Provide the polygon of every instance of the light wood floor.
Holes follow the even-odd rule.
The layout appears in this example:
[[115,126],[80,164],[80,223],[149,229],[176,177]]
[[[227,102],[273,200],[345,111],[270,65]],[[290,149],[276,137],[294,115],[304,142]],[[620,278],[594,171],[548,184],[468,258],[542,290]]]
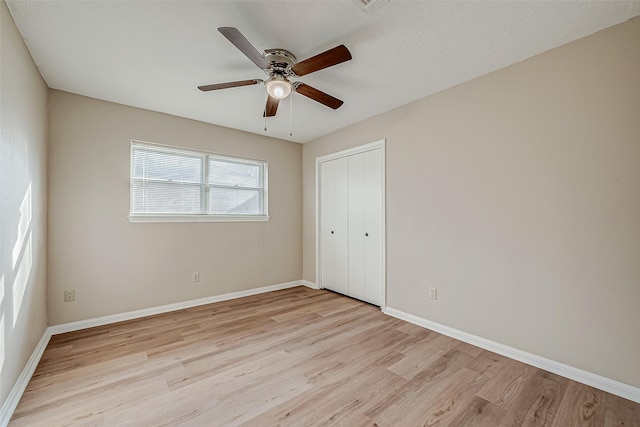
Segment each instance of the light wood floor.
[[377,308],[333,293],[300,287],[61,335],[53,336],[9,426],[125,426],[290,426],[321,425],[365,426],[570,426],[640,426],[640,405],[382,314]]

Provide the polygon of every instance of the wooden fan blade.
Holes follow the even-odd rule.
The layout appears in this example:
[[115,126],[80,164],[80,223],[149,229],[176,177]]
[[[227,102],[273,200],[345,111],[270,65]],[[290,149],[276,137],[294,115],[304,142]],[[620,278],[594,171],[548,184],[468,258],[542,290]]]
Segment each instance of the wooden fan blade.
[[276,115],[277,110],[280,100],[276,98],[269,96],[266,103],[265,110],[263,114],[263,117],[272,117]]
[[230,27],[221,27],[217,30],[224,36],[246,56],[260,68],[262,69],[266,69],[270,68],[270,64],[236,28]]
[[350,52],[344,45],[340,45],[296,64],[290,68],[297,76],[302,76],[352,59]]
[[300,82],[296,82],[293,86],[293,90],[311,99],[327,106],[333,109],[339,108],[344,102],[325,93],[310,86]]
[[262,81],[258,79],[254,79],[252,80],[246,80],[231,82],[216,84],[207,85],[199,86],[197,87],[202,91],[207,91],[223,89],[242,86],[253,85]]

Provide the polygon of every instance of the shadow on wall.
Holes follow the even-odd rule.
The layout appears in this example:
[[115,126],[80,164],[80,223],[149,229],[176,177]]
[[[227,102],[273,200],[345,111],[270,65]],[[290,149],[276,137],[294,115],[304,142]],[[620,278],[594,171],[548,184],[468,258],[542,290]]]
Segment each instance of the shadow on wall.
[[[32,208],[33,204],[31,183],[28,183],[21,202],[19,206],[2,206],[2,225],[7,227],[0,231],[0,251],[1,255],[0,264],[0,374],[4,374],[6,356],[11,349],[6,348],[7,337],[13,333],[19,318],[25,294],[32,280],[33,252]],[[0,390],[4,394],[10,390]]]

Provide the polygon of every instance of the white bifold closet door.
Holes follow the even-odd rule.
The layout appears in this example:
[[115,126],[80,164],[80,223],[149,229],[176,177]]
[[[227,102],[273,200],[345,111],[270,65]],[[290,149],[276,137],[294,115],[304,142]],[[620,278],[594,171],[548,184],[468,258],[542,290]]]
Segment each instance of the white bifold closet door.
[[323,163],[321,174],[322,179],[321,188],[321,198],[323,207],[321,211],[322,235],[322,243],[321,247],[322,253],[322,280],[324,287],[348,295],[348,190],[346,185],[347,179],[347,158],[341,158],[330,162]]
[[362,300],[378,305],[382,304],[383,287],[382,272],[382,171],[381,150],[377,149],[348,157],[349,227],[349,295]]
[[383,236],[383,153],[382,149],[375,149],[321,163],[320,228],[321,236],[321,287],[336,291],[381,306],[383,302],[384,271]]

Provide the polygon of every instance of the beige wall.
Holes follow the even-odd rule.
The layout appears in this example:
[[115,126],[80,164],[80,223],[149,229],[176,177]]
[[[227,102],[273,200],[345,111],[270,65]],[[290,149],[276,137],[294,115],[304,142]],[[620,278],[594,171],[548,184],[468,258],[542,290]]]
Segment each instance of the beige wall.
[[[52,325],[292,281],[302,277],[301,199],[301,145],[163,114],[119,105],[58,91],[50,91],[49,253],[48,300],[49,318]],[[269,169],[269,212],[272,217],[268,223],[128,223],[130,139],[136,139],[267,161]],[[63,302],[63,289],[76,289],[76,302]],[[191,282],[192,272],[200,272],[200,283]]]
[[26,47],[15,26],[4,1],[0,1],[0,126],[1,130],[0,149],[0,375],[0,403],[4,402],[47,327],[46,304],[46,223],[47,89]]
[[[383,138],[387,139],[386,167],[387,221],[387,303],[390,307],[638,387],[640,383],[640,71],[640,18],[630,21],[308,143],[303,146],[303,213],[304,279],[316,281],[315,255],[314,157]],[[428,300],[428,287],[438,287],[438,301]]]

